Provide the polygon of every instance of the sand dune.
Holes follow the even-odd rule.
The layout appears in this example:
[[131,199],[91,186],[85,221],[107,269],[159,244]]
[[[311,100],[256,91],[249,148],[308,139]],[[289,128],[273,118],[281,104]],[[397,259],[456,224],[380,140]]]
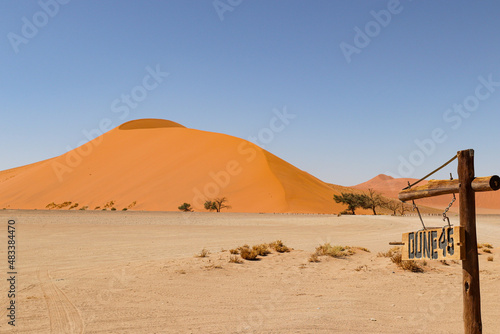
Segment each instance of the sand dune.
[[[398,193],[410,183],[417,181],[417,179],[403,178],[393,178],[383,174],[381,174],[366,182],[352,187],[352,188],[357,189],[366,190],[370,188],[374,189],[387,197],[394,198],[398,198]],[[477,212],[483,214],[500,214],[500,191],[492,192],[476,193],[476,202]],[[421,199],[417,201],[418,205],[421,205],[444,210],[448,206],[452,199],[452,195],[446,195],[432,198]],[[458,201],[459,195],[456,196],[456,201],[450,210],[453,212],[458,212]],[[424,180],[421,184],[423,185],[428,182]]]
[[184,202],[191,203],[196,211],[204,211],[203,204],[205,200],[224,196],[229,199],[230,211],[241,212],[337,213],[344,210],[345,206],[334,202],[332,196],[347,188],[337,186],[331,187],[322,181],[282,160],[248,141],[227,135],[190,129],[171,121],[152,119],[143,119],[126,123],[76,149],[57,157],[30,165],[0,172],[0,208],[19,209],[45,209],[49,203],[60,204],[66,202],[72,202],[64,210],[78,202],[77,210],[88,205],[88,209],[103,208],[107,203],[119,210],[130,207],[135,210],[174,211]]

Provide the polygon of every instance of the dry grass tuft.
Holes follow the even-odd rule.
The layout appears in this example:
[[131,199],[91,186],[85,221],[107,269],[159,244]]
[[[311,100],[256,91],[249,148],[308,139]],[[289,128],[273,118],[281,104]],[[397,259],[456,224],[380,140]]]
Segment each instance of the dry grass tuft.
[[228,262],[231,263],[235,263],[239,264],[243,263],[243,262],[239,256],[235,255],[231,255]]
[[490,256],[486,259],[491,262],[494,260],[493,256]]
[[271,253],[271,252],[269,249],[267,244],[263,244],[259,245],[255,245],[251,248],[255,251],[261,256],[265,256]]
[[276,241],[269,244],[269,247],[280,253],[290,252],[290,249],[286,246],[285,246],[281,240],[276,240]]
[[482,251],[482,252],[491,254],[492,253],[491,249],[487,248],[483,248]]
[[[391,260],[394,263],[399,267],[405,270],[417,273],[417,272],[421,272],[425,271],[423,269],[416,261],[412,260],[402,260],[402,256],[401,251],[399,247],[395,247],[388,251],[390,252],[384,253],[387,254],[392,253],[392,256],[390,256]],[[397,248],[397,251],[394,249]]]
[[478,244],[478,249],[484,248],[488,249],[492,249],[494,247],[491,244],[487,243],[481,243],[483,244]]
[[325,243],[324,245],[321,245],[316,248],[316,252],[314,253],[320,256],[329,256],[338,258],[352,255],[355,253],[352,247],[346,246],[333,246],[329,243]]
[[380,252],[376,255],[379,257],[383,257],[390,258],[396,253],[401,252],[400,247],[396,247],[392,247],[392,248],[386,252]]
[[315,253],[311,254],[311,255],[308,261],[310,262],[314,262],[315,263],[320,262],[320,258],[319,258],[318,254]]
[[237,249],[231,249],[229,250],[230,254],[236,255],[239,255],[239,250]]
[[257,251],[253,249],[251,249],[247,246],[248,247],[240,247],[240,257],[246,260],[256,260],[258,255],[259,255]]
[[209,257],[207,256],[211,253],[209,251],[204,248],[200,251],[200,253],[195,256],[197,257],[202,258]]

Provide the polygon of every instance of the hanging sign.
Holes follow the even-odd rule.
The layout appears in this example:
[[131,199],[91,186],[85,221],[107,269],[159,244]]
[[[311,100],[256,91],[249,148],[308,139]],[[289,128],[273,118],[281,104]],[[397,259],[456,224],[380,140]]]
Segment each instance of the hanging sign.
[[465,260],[465,231],[463,227],[459,226],[452,227],[446,226],[447,227],[421,230],[416,232],[404,233],[402,237],[403,246],[402,247],[402,260]]

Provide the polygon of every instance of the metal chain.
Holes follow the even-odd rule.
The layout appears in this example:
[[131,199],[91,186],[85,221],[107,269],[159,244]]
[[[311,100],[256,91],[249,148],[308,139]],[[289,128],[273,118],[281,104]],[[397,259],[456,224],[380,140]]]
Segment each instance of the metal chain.
[[[450,221],[448,216],[447,215],[448,212],[456,200],[455,192],[454,194],[453,192],[453,196],[452,200],[448,206],[443,213],[443,221],[447,221],[448,222],[448,226],[451,227]],[[450,172],[450,180],[453,180],[452,174]]]

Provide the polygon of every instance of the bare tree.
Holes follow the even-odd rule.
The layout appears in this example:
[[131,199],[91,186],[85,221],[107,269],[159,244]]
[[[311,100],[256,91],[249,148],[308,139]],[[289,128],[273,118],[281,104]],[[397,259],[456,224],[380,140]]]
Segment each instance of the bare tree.
[[217,198],[213,200],[207,200],[204,204],[204,206],[206,210],[220,212],[223,208],[229,209],[232,207],[226,204],[224,204],[228,201],[226,197],[221,197],[223,198]]
[[394,216],[398,215],[397,214],[397,212],[400,206],[400,201],[388,200],[384,202],[382,206],[387,209],[392,211]]
[[368,194],[364,194],[363,199],[363,203],[362,207],[366,209],[372,209],[374,215],[376,215],[376,208],[378,207],[382,207],[384,203],[384,200],[381,194],[377,193],[374,189],[370,188],[369,190],[368,188]]

